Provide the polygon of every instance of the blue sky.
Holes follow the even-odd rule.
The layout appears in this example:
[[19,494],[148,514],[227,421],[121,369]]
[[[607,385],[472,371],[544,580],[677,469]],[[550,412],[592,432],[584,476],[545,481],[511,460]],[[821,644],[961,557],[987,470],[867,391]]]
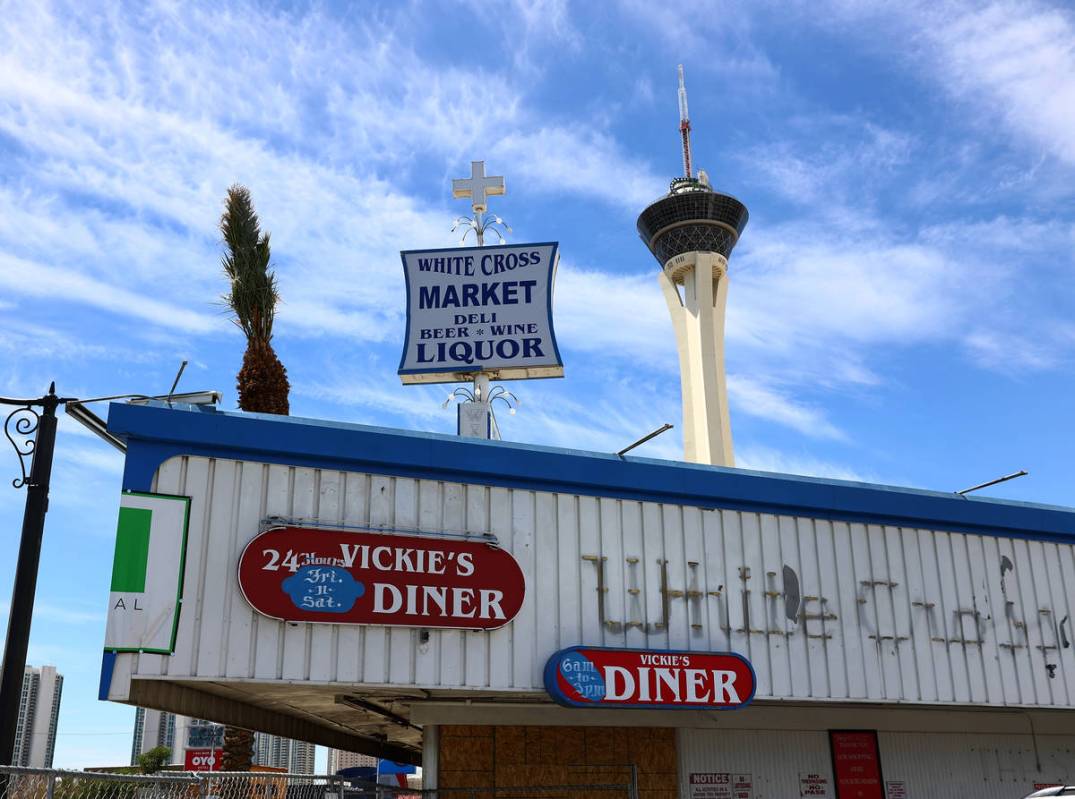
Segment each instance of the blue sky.
[[[250,187],[273,249],[282,297],[275,342],[292,380],[294,414],[453,433],[454,413],[441,408],[445,387],[401,387],[395,373],[402,344],[404,289],[398,250],[455,245],[450,222],[469,207],[451,199],[450,178],[466,176],[473,158],[506,177],[508,193],[491,204],[515,229],[511,240],[562,243],[554,313],[567,379],[512,384],[523,406],[500,424],[510,440],[612,451],[680,414],[675,345],[651,258],[634,230],[636,215],[679,171],[675,67],[686,64],[696,163],[751,209],[750,222],[732,259],[727,332],[730,405],[739,466],[953,490],[1023,467],[1032,473],[990,494],[1070,505],[1075,292],[1075,16],[1069,6],[1013,0],[984,4],[857,1],[781,2],[433,3],[250,5],[219,1],[98,4],[0,2],[0,394],[35,396],[55,378],[61,393],[75,396],[167,391],[181,359],[190,359],[182,389],[221,389],[230,408],[244,343],[222,310],[217,223],[226,187],[236,180]],[[66,676],[56,763],[68,767],[126,761],[134,711],[95,701],[121,466],[118,454],[62,420],[30,661],[55,663]],[[5,616],[24,495],[0,488],[0,596]],[[639,455],[680,458],[678,430],[647,444]],[[18,468],[10,452],[0,462],[10,478]]]

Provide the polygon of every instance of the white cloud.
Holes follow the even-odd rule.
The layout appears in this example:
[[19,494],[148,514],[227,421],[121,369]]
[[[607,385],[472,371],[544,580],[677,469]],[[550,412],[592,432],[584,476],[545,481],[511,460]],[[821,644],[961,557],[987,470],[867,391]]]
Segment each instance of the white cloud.
[[671,373],[679,373],[674,334],[655,271],[633,275],[578,267],[563,261],[558,271],[554,306],[557,337],[563,347],[641,362],[645,367]]
[[647,37],[655,35],[666,48],[670,48],[669,58],[687,59],[691,85],[698,79],[693,69],[704,70],[708,79],[726,80],[733,73],[739,78],[750,78],[769,82],[778,76],[778,70],[766,53],[757,47],[751,34],[752,16],[744,12],[744,5],[720,0],[687,0],[657,3],[650,0],[620,0],[618,6],[623,15],[634,21]]
[[504,162],[512,163],[520,179],[549,194],[588,194],[635,214],[666,191],[667,180],[660,177],[636,157],[626,154],[612,137],[603,133],[562,126],[547,126],[532,132],[515,131],[502,134],[492,148],[493,154]]
[[809,208],[812,213],[846,212],[850,205],[870,204],[873,192],[865,190],[889,179],[908,164],[917,145],[912,136],[904,132],[887,128],[857,116],[818,113],[793,117],[781,130],[779,138],[745,147],[735,155],[746,174],[755,176],[764,187]]
[[762,446],[748,446],[737,449],[736,467],[757,471],[854,481],[876,483],[880,482],[877,478],[845,465],[817,458],[807,454],[793,454]]
[[[222,291],[216,228],[224,188],[236,179],[251,186],[265,229],[271,230],[284,303],[279,316],[281,329],[302,336],[330,333],[375,342],[396,336],[401,318],[400,241],[415,247],[449,244],[448,212],[416,202],[402,188],[420,155],[463,168],[478,142],[492,142],[490,157],[517,165],[512,174],[538,192],[579,193],[631,209],[658,193],[661,183],[645,163],[628,156],[609,134],[529,110],[510,76],[429,63],[393,30],[411,11],[341,29],[319,11],[273,13],[240,6],[228,10],[147,6],[140,15],[104,14],[91,30],[83,16],[39,4],[0,19],[0,37],[15,44],[0,56],[0,131],[34,155],[34,188],[0,188],[0,245],[9,253],[4,288],[31,297],[55,290],[60,297],[196,334],[230,329],[210,301]],[[565,8],[554,2],[547,9],[563,36],[573,30]],[[110,46],[97,49],[96,40],[104,35]]]
[[[816,3],[798,4],[799,18],[811,25],[833,28],[867,41],[870,48],[883,51],[886,58],[896,57],[912,67],[927,82],[964,105],[961,116],[970,121],[982,119],[981,129],[998,143],[1009,144],[1008,134],[1016,134],[1023,143],[1041,149],[1068,165],[1075,164],[1075,51],[1070,44],[1075,38],[1075,18],[1070,5],[1053,5],[1037,0],[995,0],[986,3],[966,2],[931,3],[920,0],[902,3],[831,0],[820,13]],[[878,29],[888,30],[888,37],[875,36]]]
[[957,4],[938,7],[935,13],[918,15],[921,39],[930,43],[938,80],[955,95],[983,103],[1009,129],[1068,163],[1075,164],[1075,48],[1075,24],[1069,6],[1066,11],[1036,2],[1013,0],[981,6]]
[[[619,214],[636,211],[660,193],[664,181],[605,126],[538,111],[530,102],[531,87],[512,73],[436,63],[400,35],[419,13],[405,6],[345,28],[320,11],[255,13],[245,5],[218,9],[148,6],[143,15],[106,14],[92,27],[62,6],[22,6],[0,21],[0,36],[15,43],[0,56],[0,130],[34,161],[33,181],[0,186],[0,282],[11,296],[79,302],[140,324],[145,340],[157,345],[164,326],[174,335],[234,334],[221,309],[209,303],[222,291],[215,229],[224,188],[236,178],[250,184],[266,229],[271,231],[284,302],[277,321],[281,339],[335,337],[380,344],[399,338],[403,289],[397,249],[453,243],[442,204],[414,199],[416,171],[441,168],[442,202],[447,203],[447,179],[485,143],[491,164],[512,164],[508,179],[537,192],[593,198]],[[925,342],[959,342],[986,365],[1001,332],[984,330],[1016,272],[1001,262],[984,271],[967,253],[967,241],[1001,235],[986,222],[898,230],[856,197],[914,162],[919,146],[916,136],[852,115],[798,113],[780,139],[757,142],[748,154],[764,187],[800,200],[832,199],[816,212],[811,204],[793,225],[755,217],[732,261],[727,347],[735,409],[819,438],[838,440],[842,433],[823,412],[825,390],[872,386],[883,379],[881,354]],[[580,354],[589,373],[598,355],[617,379],[643,371],[662,383],[660,406],[677,410],[675,341],[652,269],[632,274],[605,264],[564,263],[557,282],[557,326],[562,348]],[[428,424],[438,417],[412,389],[335,388],[331,373],[305,396],[396,413]],[[685,17],[627,2],[627,14],[656,37],[684,37],[690,47],[711,43],[703,9]],[[567,6],[555,2],[517,12],[533,40],[561,36],[571,43],[578,30]],[[757,55],[748,14],[737,16],[721,58],[748,63]],[[1015,356],[1034,369],[1062,362],[1032,330]],[[614,439],[652,421],[640,412],[596,428],[592,445],[611,446]],[[581,433],[553,416],[541,421],[554,439],[569,443]],[[763,57],[755,74],[777,74]],[[717,67],[708,62],[700,71],[706,81]],[[803,142],[838,141],[808,149]]]
[[[382,418],[386,415],[403,420],[407,426],[426,428],[432,423],[440,422],[444,426],[450,423],[454,429],[454,410],[441,407],[452,386],[407,386],[394,382],[372,382],[353,379],[341,374],[335,374],[325,381],[306,386],[298,386],[293,389],[294,395],[331,402],[339,406],[365,409],[376,417]],[[370,423],[359,418],[359,423]]]
[[66,300],[86,304],[121,315],[130,316],[150,324],[173,327],[187,332],[204,333],[212,330],[216,323],[210,316],[158,300],[147,294],[140,293],[121,286],[108,284],[77,271],[47,265],[13,257],[0,253],[0,286],[9,291],[32,297]]
[[735,411],[789,427],[812,438],[844,440],[846,435],[827,419],[822,409],[805,405],[790,398],[784,393],[753,378],[742,375],[732,374],[727,378],[729,398],[732,407]]
[[1013,331],[1000,332],[994,329],[983,327],[970,331],[966,336],[965,343],[972,356],[984,367],[1006,372],[1051,369],[1070,364],[1075,346],[1075,325],[1056,323],[1048,325],[1036,336],[1021,335]]

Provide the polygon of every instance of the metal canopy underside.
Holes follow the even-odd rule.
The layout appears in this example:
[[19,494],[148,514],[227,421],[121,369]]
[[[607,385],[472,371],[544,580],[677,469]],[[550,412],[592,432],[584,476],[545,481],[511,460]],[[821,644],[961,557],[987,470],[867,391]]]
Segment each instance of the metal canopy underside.
[[1029,720],[1039,734],[1065,734],[1070,728],[1070,712],[1024,708],[978,708],[948,705],[893,706],[851,701],[828,703],[755,701],[749,709],[728,715],[701,711],[658,711],[639,713],[596,709],[583,711],[559,707],[544,693],[434,690],[358,687],[349,692],[339,685],[257,682],[174,681],[159,680],[132,680],[130,703],[244,727],[421,766],[422,723],[514,724],[578,724],[604,726],[725,726],[759,729],[813,729],[826,714],[837,714],[842,722],[884,729],[923,729],[957,731],[973,728],[981,732],[1022,732]]
[[[477,698],[471,693],[363,687],[348,691],[345,686],[291,682],[236,682],[232,681],[133,679],[128,703],[298,739],[326,746],[421,765],[422,728],[410,722],[412,703],[427,700],[519,704],[519,692],[496,694],[484,692]],[[535,703],[551,704],[547,697],[534,692]]]

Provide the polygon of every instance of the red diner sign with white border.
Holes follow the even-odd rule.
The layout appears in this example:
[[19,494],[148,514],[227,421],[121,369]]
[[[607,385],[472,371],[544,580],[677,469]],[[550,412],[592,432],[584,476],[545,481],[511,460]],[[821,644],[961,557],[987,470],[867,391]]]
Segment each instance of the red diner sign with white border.
[[525,579],[513,555],[489,542],[365,531],[282,526],[263,531],[249,542],[240,557],[238,575],[240,589],[249,604],[262,615],[290,622],[406,626],[483,630],[499,628],[515,618],[525,597]]
[[560,704],[572,707],[674,709],[734,709],[746,706],[753,698],[756,687],[756,677],[750,662],[739,654],[688,651],[626,649],[577,646],[554,653],[545,664],[544,681],[547,692]]
[[882,775],[877,734],[874,730],[830,730],[829,734],[836,793],[836,799],[884,799],[884,784]]

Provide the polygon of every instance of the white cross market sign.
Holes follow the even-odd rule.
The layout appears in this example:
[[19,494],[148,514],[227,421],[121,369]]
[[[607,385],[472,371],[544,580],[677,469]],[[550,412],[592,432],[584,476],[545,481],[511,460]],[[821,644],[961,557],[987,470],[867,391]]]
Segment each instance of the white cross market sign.
[[463,382],[484,371],[498,380],[563,377],[563,367],[555,338],[552,317],[552,290],[558,258],[558,245],[554,242],[469,248],[401,251],[407,290],[407,326],[404,350],[398,372],[403,383]]

